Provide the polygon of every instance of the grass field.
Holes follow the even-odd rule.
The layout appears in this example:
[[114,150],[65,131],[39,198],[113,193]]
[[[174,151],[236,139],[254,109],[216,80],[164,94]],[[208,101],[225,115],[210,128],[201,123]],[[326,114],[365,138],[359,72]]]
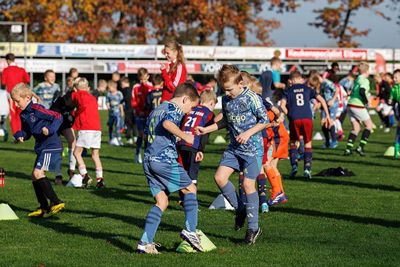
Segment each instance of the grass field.
[[[5,189],[0,191],[0,203],[9,203],[21,220],[14,221],[0,221],[0,266],[114,266],[274,266],[333,266],[400,266],[400,161],[383,157],[384,151],[394,140],[394,133],[386,134],[377,129],[367,146],[368,156],[363,158],[356,155],[348,158],[342,157],[344,142],[335,150],[320,150],[322,142],[314,142],[313,174],[325,168],[342,166],[356,173],[356,177],[315,177],[310,181],[299,177],[295,179],[284,179],[284,184],[289,200],[285,205],[271,208],[269,213],[259,215],[263,234],[253,247],[241,244],[246,231],[234,232],[233,227],[233,212],[207,209],[219,192],[213,181],[214,172],[225,145],[208,145],[205,159],[201,168],[199,180],[199,226],[218,247],[217,251],[201,254],[178,254],[174,252],[180,241],[179,233],[183,226],[184,215],[177,203],[177,194],[172,195],[170,207],[164,215],[155,241],[162,244],[162,255],[138,255],[133,252],[141,235],[145,217],[153,201],[140,165],[133,163],[134,147],[111,147],[106,142],[107,138],[104,132],[101,153],[107,188],[100,190],[91,189],[85,190],[62,187],[55,187],[58,194],[66,203],[66,210],[56,217],[45,219],[28,219],[26,214],[37,206],[30,178],[30,173],[35,158],[32,141],[22,144],[0,143],[0,164],[7,172]],[[281,171],[286,177],[289,172],[289,162],[285,161],[279,164]],[[86,158],[90,173],[94,176],[93,164]],[[232,177],[232,181],[237,185],[237,177]],[[48,174],[53,179],[55,174]],[[103,120],[107,114],[102,113]]]

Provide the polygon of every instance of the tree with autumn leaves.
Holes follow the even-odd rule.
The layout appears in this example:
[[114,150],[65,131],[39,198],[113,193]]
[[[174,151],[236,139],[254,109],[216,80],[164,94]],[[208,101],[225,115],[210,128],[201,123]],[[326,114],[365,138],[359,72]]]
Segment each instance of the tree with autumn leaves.
[[[203,0],[103,0],[8,0],[0,2],[0,20],[17,21],[23,21],[29,23],[28,40],[34,42],[73,42],[96,43],[128,43],[132,44],[159,43],[172,37],[184,44],[201,45],[226,45],[226,35],[229,31],[234,34],[238,45],[251,45],[270,46],[274,44],[270,37],[270,32],[280,27],[280,20],[273,18],[266,18],[262,16],[263,7],[272,10],[269,14],[278,14],[284,12],[295,12],[303,2],[314,0]],[[372,8],[381,4],[384,0],[327,0],[328,5],[320,10],[314,10],[317,14],[316,20],[310,24],[323,30],[329,37],[335,39],[340,47],[355,47],[359,45],[351,38],[368,34],[368,29],[359,30],[351,25],[351,18],[360,8]],[[257,43],[249,43],[248,38],[249,33],[256,37]]]
[[385,17],[384,13],[374,8],[382,4],[385,0],[328,0],[329,6],[313,11],[318,14],[315,22],[310,23],[310,25],[320,28],[331,38],[334,39],[339,47],[358,47],[359,43],[354,40],[355,37],[367,36],[370,30],[368,29],[359,29],[351,25],[351,20],[359,10],[364,8],[369,9],[386,20],[390,18]]

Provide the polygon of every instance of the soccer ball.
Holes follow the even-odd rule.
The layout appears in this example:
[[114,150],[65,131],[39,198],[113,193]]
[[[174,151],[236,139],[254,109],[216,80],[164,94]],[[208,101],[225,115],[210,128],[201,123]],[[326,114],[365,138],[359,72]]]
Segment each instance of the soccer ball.
[[76,187],[81,188],[82,186],[82,182],[83,178],[80,174],[76,174],[74,175],[73,175],[69,181],[66,186],[69,187]]

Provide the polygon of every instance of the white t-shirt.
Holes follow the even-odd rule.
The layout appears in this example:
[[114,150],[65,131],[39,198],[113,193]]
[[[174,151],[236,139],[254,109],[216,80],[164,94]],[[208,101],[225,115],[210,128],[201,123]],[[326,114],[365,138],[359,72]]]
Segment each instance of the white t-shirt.
[[9,105],[9,97],[10,99],[9,93],[5,90],[0,89],[0,116],[7,115],[9,115],[10,106]]

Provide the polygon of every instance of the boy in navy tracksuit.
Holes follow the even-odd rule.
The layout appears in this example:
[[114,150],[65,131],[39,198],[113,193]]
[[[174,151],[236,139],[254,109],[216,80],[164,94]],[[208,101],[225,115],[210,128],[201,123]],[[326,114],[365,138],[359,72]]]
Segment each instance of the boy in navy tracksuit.
[[[14,134],[14,138],[19,142],[23,142],[33,136],[35,139],[35,145],[34,149],[37,155],[32,176],[32,182],[37,199],[40,205],[38,209],[28,214],[29,217],[49,217],[64,209],[65,205],[57,196],[45,174],[46,171],[55,171],[60,167],[61,161],[62,146],[57,131],[63,121],[61,114],[46,109],[42,106],[32,102],[32,97],[33,93],[27,85],[23,83],[19,83],[12,89],[11,96],[17,107],[22,110],[20,116],[22,124],[22,129]],[[49,206],[48,199],[51,201]]]

